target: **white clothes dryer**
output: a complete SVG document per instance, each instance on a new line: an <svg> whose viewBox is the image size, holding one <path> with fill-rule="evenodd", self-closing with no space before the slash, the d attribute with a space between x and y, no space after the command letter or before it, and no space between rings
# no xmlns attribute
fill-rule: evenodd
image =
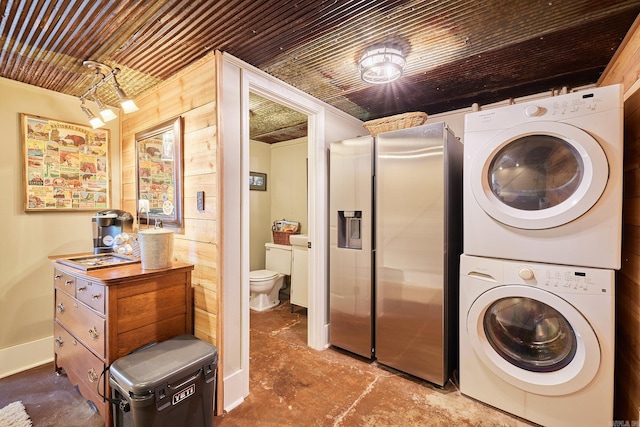
<svg viewBox="0 0 640 427"><path fill-rule="evenodd" d="M621 260L623 153L623 103L620 85L614 85L483 111L465 115L464 152L464 254L548 263L619 269Z"/></svg>
<svg viewBox="0 0 640 427"><path fill-rule="evenodd" d="M525 419L547 426L611 426L613 417L614 357L614 270L544 264L468 256L462 254L460 268L460 351L459 384L461 393Z"/></svg>

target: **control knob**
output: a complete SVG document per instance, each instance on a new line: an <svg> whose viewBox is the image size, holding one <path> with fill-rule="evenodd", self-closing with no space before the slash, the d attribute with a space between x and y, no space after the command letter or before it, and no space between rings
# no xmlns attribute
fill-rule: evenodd
<svg viewBox="0 0 640 427"><path fill-rule="evenodd" d="M524 267L519 270L518 275L524 280L530 280L534 278L534 271L529 268Z"/></svg>
<svg viewBox="0 0 640 427"><path fill-rule="evenodd" d="M537 116L541 114L542 110L539 106L533 105L529 105L525 108L524 113L526 117L533 117Z"/></svg>

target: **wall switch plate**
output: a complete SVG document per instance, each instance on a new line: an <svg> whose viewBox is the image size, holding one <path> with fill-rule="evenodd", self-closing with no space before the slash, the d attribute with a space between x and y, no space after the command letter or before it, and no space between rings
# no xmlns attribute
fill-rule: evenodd
<svg viewBox="0 0 640 427"><path fill-rule="evenodd" d="M204 191L198 191L197 194L197 210L201 212L202 212L205 210Z"/></svg>

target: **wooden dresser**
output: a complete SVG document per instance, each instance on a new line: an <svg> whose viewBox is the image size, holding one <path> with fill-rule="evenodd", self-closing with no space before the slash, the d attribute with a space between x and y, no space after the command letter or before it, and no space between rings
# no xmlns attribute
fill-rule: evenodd
<svg viewBox="0 0 640 427"><path fill-rule="evenodd" d="M156 270L143 270L140 263L86 271L64 265L55 261L66 256L54 256L49 258L54 268L53 276L55 301L54 316L54 346L56 371L67 375L72 384L76 385L85 398L93 402L109 427L113 425L110 402L102 400L101 395L109 397L111 393L106 368L117 359L146 344L161 341L186 333L193 334L192 296L191 277L192 265L174 262L171 268Z"/></svg>

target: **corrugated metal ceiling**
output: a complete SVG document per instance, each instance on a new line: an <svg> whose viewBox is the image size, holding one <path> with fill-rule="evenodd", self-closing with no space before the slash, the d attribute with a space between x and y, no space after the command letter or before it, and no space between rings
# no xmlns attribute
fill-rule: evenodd
<svg viewBox="0 0 640 427"><path fill-rule="evenodd" d="M6 0L0 1L0 76L76 96L84 94L95 75L81 64L88 59L122 69L118 78L125 91L133 98L215 49L225 51L363 120L410 111L424 111L431 114L477 103L487 103L567 86L572 87L595 83L640 11L640 0L564 0L469 1L465 0L418 1L402 0L312 0L259 2L251 0L208 1L204 0L117 1L97 0L22 1ZM360 81L356 62L366 47L381 42L392 42L402 47L408 60L403 79L385 86L373 86ZM111 90L99 92L108 105L118 104Z"/></svg>

